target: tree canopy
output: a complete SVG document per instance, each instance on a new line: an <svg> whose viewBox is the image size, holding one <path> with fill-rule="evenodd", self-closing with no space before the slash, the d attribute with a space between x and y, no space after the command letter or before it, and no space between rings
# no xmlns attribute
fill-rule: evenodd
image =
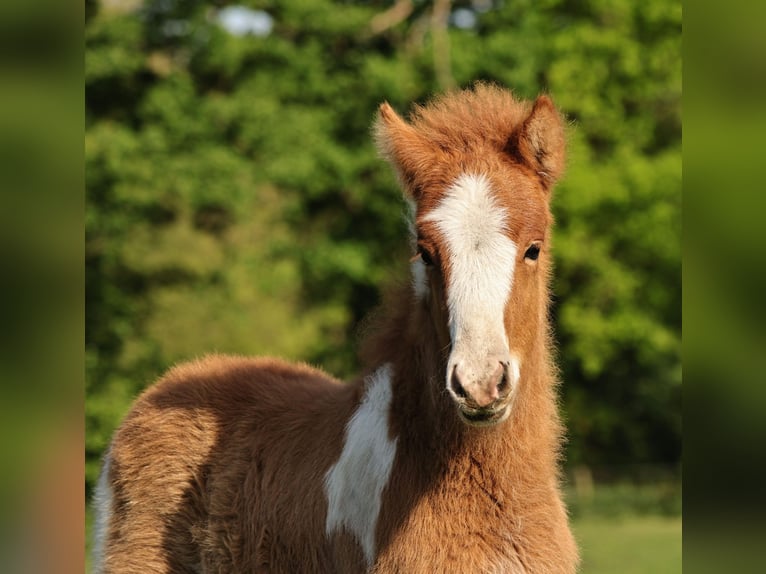
<svg viewBox="0 0 766 574"><path fill-rule="evenodd" d="M273 354L317 363L337 376L351 376L358 367L354 346L363 317L379 302L381 289L405 277L407 252L404 205L392 173L376 154L368 131L379 102L386 100L400 112L438 92L482 80L500 83L527 100L547 91L570 120L568 170L554 195L556 265L553 314L562 380L562 407L569 431L569 464L678 463L680 459L681 6L669 0L422 1L244 0L237 6L193 0L93 1L86 2L86 352L87 482L93 485L101 452L135 395L172 363L210 352Z"/></svg>

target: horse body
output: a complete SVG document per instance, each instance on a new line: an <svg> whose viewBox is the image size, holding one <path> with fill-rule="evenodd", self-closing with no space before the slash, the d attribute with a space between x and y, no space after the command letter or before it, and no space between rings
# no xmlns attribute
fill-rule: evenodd
<svg viewBox="0 0 766 574"><path fill-rule="evenodd" d="M323 525L315 521L326 512L322 492L323 468L329 467L331 452L339 453L344 421L353 407L354 390L309 367L290 365L276 360L213 356L175 368L140 398L114 438L107 457L112 518L105 533L104 572L258 572L274 558L284 565L275 571L302 571L305 566L290 568L290 564L327 564L320 549L324 546ZM322 420L338 420L336 425L322 424Z"/></svg>
<svg viewBox="0 0 766 574"><path fill-rule="evenodd" d="M570 573L579 561L559 491L558 456L561 438L547 320L549 193L564 158L560 119L547 98L539 98L532 108L499 89L480 85L417 111L410 125L383 104L376 127L378 144L397 171L413 207L413 283L395 296L362 353L368 366L364 377L345 385L312 368L271 359L213 356L175 368L142 395L114 437L99 486L101 556L96 558L102 572L370 572L378 574L436 572Z"/></svg>

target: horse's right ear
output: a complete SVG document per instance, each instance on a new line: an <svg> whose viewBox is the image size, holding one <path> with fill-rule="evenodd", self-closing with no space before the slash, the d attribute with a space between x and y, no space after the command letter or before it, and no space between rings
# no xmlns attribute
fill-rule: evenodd
<svg viewBox="0 0 766 574"><path fill-rule="evenodd" d="M541 178L546 188L550 188L557 179L561 176L564 169L565 157L565 137L563 121L561 116L548 96L542 94L535 101L531 111L519 130L508 144L510 149L514 149L521 158L536 171Z"/></svg>
<svg viewBox="0 0 766 574"><path fill-rule="evenodd" d="M415 174L423 172L423 167L428 165L432 158L433 150L429 143L417 130L398 115L388 103L384 102L380 105L377 118L374 124L374 136L377 147L382 156L389 161L404 185L406 191L411 195L416 196Z"/></svg>

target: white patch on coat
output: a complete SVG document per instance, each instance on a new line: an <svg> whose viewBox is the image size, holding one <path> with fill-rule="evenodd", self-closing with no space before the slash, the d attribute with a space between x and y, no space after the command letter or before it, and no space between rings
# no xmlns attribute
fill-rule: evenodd
<svg viewBox="0 0 766 574"><path fill-rule="evenodd" d="M111 459L109 451L106 452L100 476L94 493L93 502L93 506L95 518L94 522L92 558L93 570L94 574L99 574L103 571L104 565L104 555L107 536L112 513L112 491L109 479L109 475L111 463Z"/></svg>
<svg viewBox="0 0 766 574"><path fill-rule="evenodd" d="M473 379L479 379L496 368L498 356L508 359L509 351L504 322L504 310L510 295L513 281L518 246L508 237L509 215L494 199L489 181L485 176L463 174L446 191L438 206L426 215L425 220L434 222L446 241L446 253L450 266L450 283L446 286L450 333L453 345L447 376L448 386L452 367L457 365Z"/></svg>
<svg viewBox="0 0 766 574"><path fill-rule="evenodd" d="M344 529L355 537L359 543L369 566L375 558L375 534L383 491L388 482L395 458L397 441L389 438L388 420L392 397L392 367L386 363L367 378L365 395L358 408L347 424L344 447L339 459L327 472L324 483L328 504L328 513L326 519L326 532L328 536Z"/></svg>

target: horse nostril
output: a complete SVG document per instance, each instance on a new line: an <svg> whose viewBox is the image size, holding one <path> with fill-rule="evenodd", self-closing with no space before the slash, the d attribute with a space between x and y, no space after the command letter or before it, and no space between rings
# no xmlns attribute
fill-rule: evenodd
<svg viewBox="0 0 766 574"><path fill-rule="evenodd" d="M456 395L457 396L464 399L467 398L467 394L460 381L457 372L457 365L453 370L450 381L451 388Z"/></svg>
<svg viewBox="0 0 766 574"><path fill-rule="evenodd" d="M509 383L507 374L504 368L503 370L499 382L497 386L498 391L502 394L509 388Z"/></svg>
<svg viewBox="0 0 766 574"><path fill-rule="evenodd" d="M498 398L503 399L510 394L511 390L509 375L506 363L500 361L497 369L494 374L498 396Z"/></svg>

